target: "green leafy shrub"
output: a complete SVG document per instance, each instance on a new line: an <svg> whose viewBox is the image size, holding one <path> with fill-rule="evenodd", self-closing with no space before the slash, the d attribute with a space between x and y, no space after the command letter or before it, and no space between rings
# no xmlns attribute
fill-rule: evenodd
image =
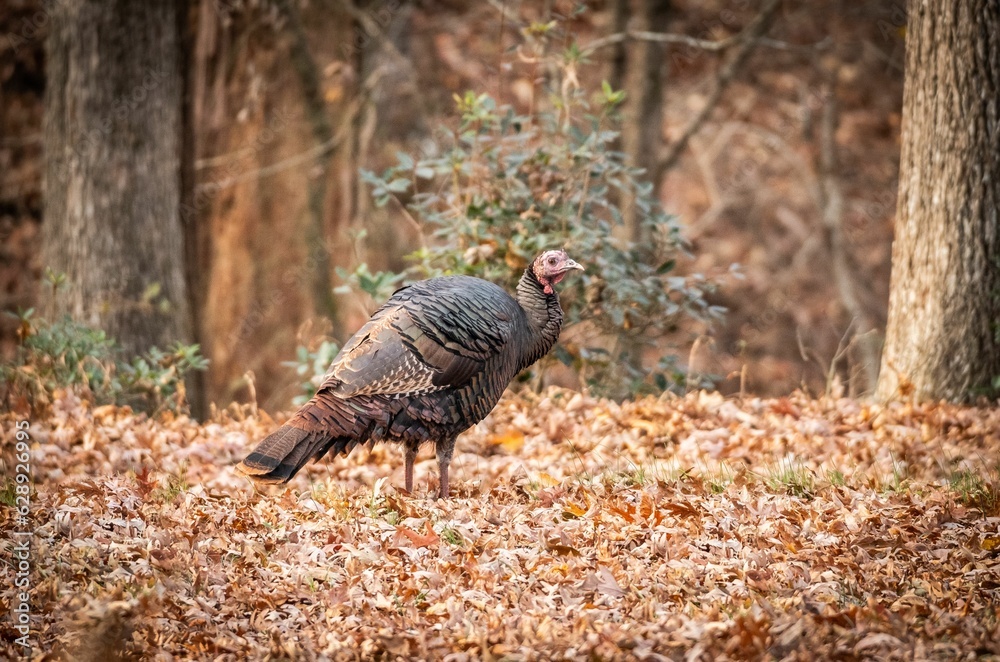
<svg viewBox="0 0 1000 662"><path fill-rule="evenodd" d="M418 158L400 152L397 163L379 175L366 171L362 174L379 206L395 199L412 222L421 229L423 246L407 257L411 265L403 274L371 273L364 263L352 274L340 273L349 284L382 302L400 283L447 274L466 274L484 278L512 289L530 260L540 251L560 247L586 266L586 274L568 280L559 288L566 319L562 338L552 356L572 367L598 393L619 397L647 390L660 390L685 383L683 373L672 359L663 360L662 344L684 316L708 323L724 311L705 300L714 283L699 275L684 277L673 274L678 260L687 255L676 218L657 205L643 172L627 165L623 154L616 150L615 110L625 96L605 85L593 100L563 85L550 110L525 116L499 106L486 94L456 97L460 128L443 135L438 155ZM624 238L623 207L633 204L641 220L641 243Z"/></svg>
<svg viewBox="0 0 1000 662"><path fill-rule="evenodd" d="M91 328L66 318L53 322L35 318L31 309L19 315L19 345L13 360L0 363L0 375L4 383L0 390L0 399L9 405L17 398L25 398L34 409L44 409L57 389L73 389L101 404L120 404L151 412L165 409L176 411L185 408L184 379L192 370L206 370L208 362L200 353L200 346L177 343L166 352L155 347L140 356L123 358L116 342L100 330Z"/></svg>

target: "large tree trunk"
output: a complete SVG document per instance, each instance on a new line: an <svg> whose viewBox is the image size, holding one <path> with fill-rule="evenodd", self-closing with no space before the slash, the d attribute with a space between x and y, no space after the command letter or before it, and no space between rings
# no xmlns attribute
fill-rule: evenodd
<svg viewBox="0 0 1000 662"><path fill-rule="evenodd" d="M198 222L197 214L191 213L196 203L195 195L196 179L195 161L197 156L194 94L195 90L194 56L200 5L182 0L177 5L177 23L182 79L180 158L180 218L184 249L184 274L190 318L190 329L191 339L200 345L204 356L204 342L201 331L201 319L204 309L205 275L203 269L205 262L203 255L210 246L205 230ZM187 396L191 414L199 420L204 420L208 414L205 371L191 371L186 378Z"/></svg>
<svg viewBox="0 0 1000 662"><path fill-rule="evenodd" d="M190 339L189 304L184 272L184 250L180 217L181 173L182 82L178 33L178 0L143 3L126 0L66 0L52 5L51 28L47 43L47 79L44 118L45 177L44 182L43 264L67 279L44 304L50 317L69 312L76 320L105 329L129 354Z"/></svg>
<svg viewBox="0 0 1000 662"><path fill-rule="evenodd" d="M896 237L893 248L890 304L885 346L877 394L881 399L912 395L921 399L967 400L979 394L996 394L990 383L1000 375L1000 226L1000 13L997 0L915 0L910 3L907 43L900 186Z"/></svg>

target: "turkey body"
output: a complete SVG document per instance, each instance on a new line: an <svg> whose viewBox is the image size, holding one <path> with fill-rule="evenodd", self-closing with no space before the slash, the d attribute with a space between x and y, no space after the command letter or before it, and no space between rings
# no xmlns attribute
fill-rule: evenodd
<svg viewBox="0 0 1000 662"><path fill-rule="evenodd" d="M488 416L515 375L547 353L558 337L563 315L552 285L569 269L581 268L561 251L550 251L537 257L519 282L517 300L496 284L468 276L449 276L422 281L398 290L341 349L314 397L281 428L263 440L238 468L261 482L287 482L308 460L348 452L360 443L389 441L403 444L406 450L406 488L412 492L412 464L421 443L435 441L441 477L440 496L448 496L448 469L457 435ZM553 277L537 266L554 253L566 269Z"/></svg>

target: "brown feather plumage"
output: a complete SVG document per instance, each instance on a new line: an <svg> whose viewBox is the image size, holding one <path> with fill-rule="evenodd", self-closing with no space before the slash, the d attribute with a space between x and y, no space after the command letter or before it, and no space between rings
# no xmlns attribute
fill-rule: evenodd
<svg viewBox="0 0 1000 662"><path fill-rule="evenodd" d="M563 315L553 287L570 270L582 268L561 251L545 251L534 260L520 281L516 300L496 285L479 279L459 276L430 279L401 289L348 341L333 362L316 395L284 425L267 437L238 465L239 470L259 482L287 482L307 461L329 454L347 453L362 442L394 441L406 445L406 489L412 490L413 459L420 444L428 440L436 443L441 480L439 494L444 498L448 492L448 470L456 435L487 416L512 378L548 351L558 337Z"/></svg>

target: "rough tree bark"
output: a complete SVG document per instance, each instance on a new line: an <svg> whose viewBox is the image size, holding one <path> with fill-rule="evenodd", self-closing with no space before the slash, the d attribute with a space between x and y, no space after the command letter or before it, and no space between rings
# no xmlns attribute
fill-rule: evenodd
<svg viewBox="0 0 1000 662"><path fill-rule="evenodd" d="M49 317L68 313L76 320L105 329L129 354L190 339L191 326L180 215L181 181L182 74L178 32L179 0L142 3L125 0L69 0L52 4L51 27L46 46L47 78L44 123L45 170L42 263L67 279L43 305Z"/></svg>
<svg viewBox="0 0 1000 662"><path fill-rule="evenodd" d="M910 3L907 34L900 185L887 330L877 397L884 400L901 397L966 401L980 394L997 393L990 383L1000 375L1000 178L1000 4L995 0L915 0Z"/></svg>
<svg viewBox="0 0 1000 662"><path fill-rule="evenodd" d="M204 228L198 223L197 214L191 213L195 204L196 168L196 137L193 64L200 4L185 1L177 2L177 25L180 53L180 70L182 74L180 161L180 216L184 255L184 274L190 317L190 337L201 346L204 356L204 344L201 331L205 286L202 255L209 247ZM204 420L208 414L205 371L190 371L186 380L188 401L191 413L197 420Z"/></svg>

